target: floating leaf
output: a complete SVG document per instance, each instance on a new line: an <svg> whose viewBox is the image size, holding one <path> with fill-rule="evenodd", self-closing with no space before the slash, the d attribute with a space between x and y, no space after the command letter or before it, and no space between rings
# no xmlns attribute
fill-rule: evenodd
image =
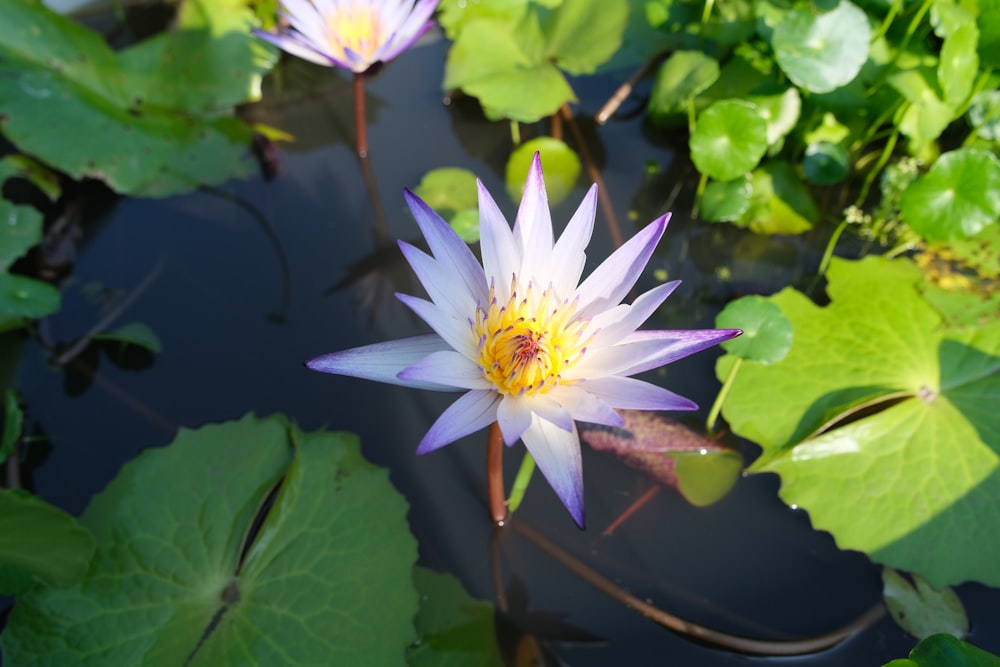
<svg viewBox="0 0 1000 667"><path fill-rule="evenodd" d="M760 114L767 122L767 140L773 154L774 147L779 146L781 141L795 126L799 119L801 111L801 98L797 88L788 88L784 93L773 95L761 95L751 96L747 100L756 106Z"/></svg>
<svg viewBox="0 0 1000 667"><path fill-rule="evenodd" d="M118 191L157 197L190 190L202 183L216 183L254 168L248 152L251 129L232 115L234 106L255 97L261 74L275 61L274 52L249 34L252 17L242 0L211 2L194 0L181 4L173 30L144 41L116 55L99 35L31 0L10 0L4 4L4 19L0 24L0 106L4 111L3 132L17 147L76 178L99 178Z"/></svg>
<svg viewBox="0 0 1000 667"><path fill-rule="evenodd" d="M728 353L745 360L757 361L763 364L775 363L783 359L791 347L793 338L793 325L777 305L762 296L750 295L731 302L718 314L715 325L719 328L736 328L744 330L742 336L723 342L722 346Z"/></svg>
<svg viewBox="0 0 1000 667"><path fill-rule="evenodd" d="M767 123L753 104L735 100L723 100L708 107L698 118L696 127L690 138L691 158L700 172L720 181L732 180L749 172L757 165L767 149Z"/></svg>
<svg viewBox="0 0 1000 667"><path fill-rule="evenodd" d="M0 464L4 464L6 460L14 451L15 445L22 436L24 417L23 412L20 406L17 391L8 388L4 395L4 418L2 434L0 441Z"/></svg>
<svg viewBox="0 0 1000 667"><path fill-rule="evenodd" d="M300 432L280 418L258 419L248 415L239 421L181 431L171 446L147 451L130 463L91 503L80 520L97 538L98 550L87 578L75 588L30 593L19 600L0 643L10 664L54 665L157 665L400 664L413 637L412 618L418 605L411 578L417 548L405 522L406 503L389 483L387 473L362 459L356 439L348 434ZM280 481L272 505L264 501ZM255 516L266 513L255 533Z"/></svg>
<svg viewBox="0 0 1000 667"><path fill-rule="evenodd" d="M940 634L929 637L918 644L910 653L908 659L899 659L888 663L883 667L1000 667L1000 658L947 634Z"/></svg>
<svg viewBox="0 0 1000 667"><path fill-rule="evenodd" d="M989 224L995 224L1000 213L1000 162L991 152L980 149L962 148L945 154L934 164L928 173L920 177L904 191L900 204L903 219L916 232L928 240L945 240L972 236Z"/></svg>
<svg viewBox="0 0 1000 667"><path fill-rule="evenodd" d="M864 551L876 562L919 574L937 588L971 579L998 586L1000 577L993 555L1000 547L1000 513L994 499L1000 495L1000 436L995 408L1000 392L1000 322L995 318L984 327L954 331L943 329L940 316L917 292L922 273L909 261L871 257L855 262L834 259L828 274L831 304L821 308L790 287L770 298L794 324L795 340L785 360L771 365L743 361L722 411L734 432L759 444L764 452L749 470L776 473L782 478L781 498L808 510L815 528L832 532L840 548ZM728 354L717 364L717 377L725 378L736 358Z"/></svg>
<svg viewBox="0 0 1000 667"><path fill-rule="evenodd" d="M433 170L424 175L419 185L414 189L414 193L422 199L452 225L463 239L469 243L477 241L479 237L478 220L478 201L476 177L473 172L462 168L446 167Z"/></svg>
<svg viewBox="0 0 1000 667"><path fill-rule="evenodd" d="M743 459L739 453L701 435L659 413L633 410L619 410L625 421L623 428L617 428L588 424L580 424L580 439L596 450L613 453L628 465L648 474L660 483L676 489L692 504L698 506L710 505L725 496L738 479L743 467Z"/></svg>
<svg viewBox="0 0 1000 667"><path fill-rule="evenodd" d="M414 568L413 579L420 596L420 608L414 620L418 639L407 651L407 664L412 667L502 667L503 663L496 639L494 609L490 603L472 598L454 576L435 572L419 566Z"/></svg>
<svg viewBox="0 0 1000 667"><path fill-rule="evenodd" d="M81 527L74 518L63 511L26 492L19 490L1 489L0 494L0 594L20 594L39 585L57 587L69 586L81 580L86 573L95 549L94 540L89 531Z"/></svg>
<svg viewBox="0 0 1000 667"><path fill-rule="evenodd" d="M104 341L136 346L158 355L162 350L162 345L158 336L148 325L138 322L132 322L112 331L94 335L94 340Z"/></svg>
<svg viewBox="0 0 1000 667"><path fill-rule="evenodd" d="M811 228L818 218L818 211L804 185L788 164L780 160L771 160L751 173L751 192L750 205L744 214L736 221L737 225L748 227L754 232L764 234L797 234Z"/></svg>
<svg viewBox="0 0 1000 667"><path fill-rule="evenodd" d="M535 153L539 153L545 169L545 185L550 206L555 206L565 200L576 186L582 167L579 158L569 146L560 140L549 137L539 137L523 143L514 150L507 161L505 180L508 192L514 201L520 201L530 165Z"/></svg>
<svg viewBox="0 0 1000 667"><path fill-rule="evenodd" d="M969 622L964 608L956 593L950 588L935 589L918 575L913 575L911 582L891 568L883 568L882 574L883 584L883 595L889 612L900 627L920 640L939 633L947 633L959 639L965 638L969 630Z"/></svg>
<svg viewBox="0 0 1000 667"><path fill-rule="evenodd" d="M981 91L973 97L968 112L969 123L975 129L978 136L984 139L1000 143L1000 90Z"/></svg>
<svg viewBox="0 0 1000 667"><path fill-rule="evenodd" d="M807 179L812 183L819 185L831 185L841 182L848 174L850 167L849 157L846 150L839 144L822 141L807 145L803 161L803 170Z"/></svg>
<svg viewBox="0 0 1000 667"><path fill-rule="evenodd" d="M713 181L707 185L699 203L702 216L705 220L712 222L733 221L737 219L748 210L752 190L749 178L745 176L729 181Z"/></svg>
<svg viewBox="0 0 1000 667"><path fill-rule="evenodd" d="M686 51L681 50L673 53L660 67L650 95L648 110L650 120L659 125L670 127L678 120L686 119L688 101L710 87L719 77L720 69L718 60L700 51Z"/></svg>
<svg viewBox="0 0 1000 667"><path fill-rule="evenodd" d="M847 0L840 0L832 11L818 13L812 4L790 10L774 31L772 43L779 66L797 86L815 93L827 93L846 84L855 78L868 58L871 32L867 17L863 10Z"/></svg>
<svg viewBox="0 0 1000 667"><path fill-rule="evenodd" d="M23 276L3 273L0 277L0 332L22 326L24 318L39 318L60 310L61 296L58 290L49 284Z"/></svg>
<svg viewBox="0 0 1000 667"><path fill-rule="evenodd" d="M946 103L955 107L962 105L971 93L979 67L979 60L976 48L979 36L975 23L970 21L957 28L945 39L941 49L938 67L938 79L942 89Z"/></svg>
<svg viewBox="0 0 1000 667"><path fill-rule="evenodd" d="M898 71L889 76L888 81L910 103L897 123L901 132L918 144L934 141L939 137L955 116L955 109L941 98L938 92L936 71L928 67Z"/></svg>

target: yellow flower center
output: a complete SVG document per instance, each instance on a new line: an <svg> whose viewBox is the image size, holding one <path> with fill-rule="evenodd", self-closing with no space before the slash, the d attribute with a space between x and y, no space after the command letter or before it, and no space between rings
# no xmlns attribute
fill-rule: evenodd
<svg viewBox="0 0 1000 667"><path fill-rule="evenodd" d="M342 59L346 59L345 49L349 49L366 59L370 59L383 40L380 16L377 10L364 4L356 4L337 10L326 16L326 31L330 47L333 53Z"/></svg>
<svg viewBox="0 0 1000 667"><path fill-rule="evenodd" d="M472 328L478 341L479 363L486 377L500 393L517 395L546 393L561 382L566 382L560 375L578 361L584 353L589 336L585 337L587 321L572 319L577 305L566 301L558 302L553 294L551 286L537 297L530 282L523 294L519 294L516 277L511 285L511 296L506 303L500 304L491 285L489 304L478 306Z"/></svg>

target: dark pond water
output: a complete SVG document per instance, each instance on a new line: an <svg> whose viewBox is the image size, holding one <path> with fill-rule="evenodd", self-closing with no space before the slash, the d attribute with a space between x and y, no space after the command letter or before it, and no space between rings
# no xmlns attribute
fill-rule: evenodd
<svg viewBox="0 0 1000 667"><path fill-rule="evenodd" d="M326 427L359 433L367 458L390 468L393 481L407 498L423 564L456 574L474 596L493 600L484 483L485 433L425 457L414 456L417 441L452 397L308 372L301 363L316 354L411 334L421 329L390 294L416 291L391 242L419 236L400 194L433 168L458 165L478 173L510 216L516 207L504 194L502 167L511 147L509 125L486 123L473 103L443 104L440 86L446 47L439 41L414 48L370 82L370 155L388 225L383 243L372 233L375 218L353 151L349 82L344 74L287 61L281 70L281 83L252 114L297 136L294 143L282 145L277 179L228 182L221 190L162 200L119 200L92 218L59 314L45 326L55 341L78 337L100 319L107 293L126 293L149 282L119 321L147 323L162 340L163 350L145 370L123 370L101 358L89 388L67 391L67 375L46 362L47 352L32 344L21 363L18 380L31 424L50 437L49 453L25 473L38 494L77 514L123 465L146 447L169 443L177 427L284 411L306 429ZM829 535L811 530L807 514L782 505L772 475L742 479L725 499L709 508L694 508L672 492L661 493L607 540L599 533L652 484L613 459L584 450L588 532L579 532L544 482L533 483L518 517L640 597L698 623L762 639L791 639L823 634L853 621L880 599L879 569L858 553L838 551ZM769 239L688 220L694 183L668 136L651 136L638 116L595 129L584 125L626 238L670 204L676 215L650 267L686 281L648 325L655 328L708 327L726 299L747 292L768 292L809 277L824 239ZM551 644L552 651L570 665L731 665L770 661L704 647L651 623L578 579L517 533L503 538L503 573L524 583L534 618L550 614L603 640L599 643ZM915 643L887 617L835 649L808 657L772 659L784 665L876 665L904 656ZM700 424L716 390L713 350L667 367L657 380L703 405L691 423ZM980 586L959 588L973 620L972 642L1000 653L997 594ZM608 76L577 82L581 119L595 112L621 79ZM574 195L554 212L557 225L566 222L590 182L585 174ZM590 258L604 258L612 247L601 213ZM334 289L360 261L366 269L351 286ZM512 479L520 457L506 454L508 480ZM647 164L666 170L659 178L647 176Z"/></svg>

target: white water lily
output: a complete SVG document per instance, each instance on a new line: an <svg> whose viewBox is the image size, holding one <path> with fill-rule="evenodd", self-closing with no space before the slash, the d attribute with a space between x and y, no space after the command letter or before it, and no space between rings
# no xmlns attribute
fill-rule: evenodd
<svg viewBox="0 0 1000 667"><path fill-rule="evenodd" d="M320 65L344 67L360 75L379 62L386 62L394 58L416 41L431 25L430 18L440 0L281 0L281 16L291 26L287 30L277 33L254 29L255 34L287 52Z"/></svg>
<svg viewBox="0 0 1000 667"><path fill-rule="evenodd" d="M540 161L537 153L531 166L513 231L484 186L478 184L482 263L444 220L408 190L404 194L432 254L401 241L399 246L431 299L396 295L432 328L434 333L322 355L306 362L310 369L425 389L466 392L440 415L418 445L417 454L426 454L497 422L507 446L522 440L543 474L579 526L584 527L582 464L576 421L621 427L624 423L616 409L661 410L693 410L695 403L666 389L630 376L659 367L738 335L740 330L637 330L677 286L679 281L661 284L626 304L620 303L636 283L666 227L669 214L655 220L605 260L581 283L586 248L592 235L597 197L596 185L592 187L557 241L554 237Z"/></svg>

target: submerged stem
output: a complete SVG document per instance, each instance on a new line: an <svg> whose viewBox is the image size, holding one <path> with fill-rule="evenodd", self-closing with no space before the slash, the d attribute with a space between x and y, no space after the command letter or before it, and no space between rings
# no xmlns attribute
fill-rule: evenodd
<svg viewBox="0 0 1000 667"><path fill-rule="evenodd" d="M354 99L354 108L356 139L356 148L358 156L363 159L367 156L368 149L367 142L367 134L365 104L365 92L364 79L363 75L355 72L353 85Z"/></svg>
<svg viewBox="0 0 1000 667"><path fill-rule="evenodd" d="M647 618L678 633L713 646L745 654L767 656L794 656L814 653L833 647L849 637L877 622L885 613L885 607L880 600L866 612L846 626L827 634L799 640L781 641L760 640L727 633L696 624L669 613L631 594L553 543L523 522L513 520L512 527L576 575L624 605L637 611Z"/></svg>
<svg viewBox="0 0 1000 667"><path fill-rule="evenodd" d="M507 518L507 511L505 503L503 477L503 467L502 462L504 442L498 423L494 422L489 429L487 447L487 478L488 496L491 520L496 526L503 526Z"/></svg>

